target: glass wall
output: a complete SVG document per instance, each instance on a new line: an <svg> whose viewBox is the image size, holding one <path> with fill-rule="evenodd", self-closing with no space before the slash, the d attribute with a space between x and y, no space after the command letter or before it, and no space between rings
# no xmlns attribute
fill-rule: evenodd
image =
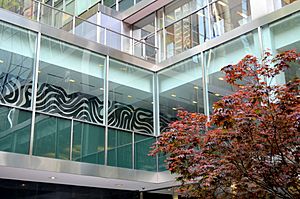
<svg viewBox="0 0 300 199"><path fill-rule="evenodd" d="M211 19L212 27L212 37L216 37L248 22L251 20L250 1L248 0L220 0L213 2L210 6Z"/></svg>
<svg viewBox="0 0 300 199"><path fill-rule="evenodd" d="M203 88L202 82L203 80L201 56L195 56L177 64L168 69L164 70L158 74L159 82L159 105L160 123L161 131L165 130L164 129L170 121L176 120L177 110L186 110L192 112L197 112L204 113Z"/></svg>
<svg viewBox="0 0 300 199"><path fill-rule="evenodd" d="M132 133L115 129L109 129L108 132L108 147L107 151L108 159L108 165L110 166L114 166L128 168L133 168L132 161L132 152L133 146L132 139L133 141Z"/></svg>
<svg viewBox="0 0 300 199"><path fill-rule="evenodd" d="M33 70L34 66L35 50L36 34L26 30L0 22L0 103L11 105L24 108L31 108L32 90Z"/></svg>
<svg viewBox="0 0 300 199"><path fill-rule="evenodd" d="M298 12L284 19L279 21L263 27L263 45L265 49L269 49L274 54L282 52L288 50L295 49L299 51L300 47L300 38L299 34L300 28L300 13ZM284 72L271 81L274 83L285 83L297 77L299 78L300 76L299 64L292 63L290 68Z"/></svg>
<svg viewBox="0 0 300 199"><path fill-rule="evenodd" d="M100 164L104 164L104 160L105 154L104 150L105 142L105 137L104 128L99 126L93 125L86 123L74 121L73 131L72 158L73 161L85 162L89 163Z"/></svg>
<svg viewBox="0 0 300 199"><path fill-rule="evenodd" d="M104 83L104 65L105 57L87 50L81 49L59 41L46 37L42 37L41 44L41 49L40 64L38 72L39 77L38 82L38 91L37 95L36 110L40 112L50 113L56 115L70 118L74 118L99 124L103 123L103 105Z"/></svg>
<svg viewBox="0 0 300 199"><path fill-rule="evenodd" d="M0 151L12 152L16 153L27 154L29 153L29 142L30 138L31 120L32 117L31 112L26 111L8 107L0 106Z"/></svg>
<svg viewBox="0 0 300 199"><path fill-rule="evenodd" d="M218 47L212 49L204 53L205 59L205 63L207 86L208 92L209 108L210 112L212 111L213 103L221 99L223 96L231 94L235 91L235 88L230 85L226 83L224 75L220 70L225 66L238 63L244 56L249 54L254 55L258 57L260 56L260 50L258 38L257 31L253 31L253 32L246 35L241 36L233 41L226 43Z"/></svg>
<svg viewBox="0 0 300 199"><path fill-rule="evenodd" d="M34 143L33 150L33 155L46 157L62 159L69 160L70 158L70 145L71 125L71 121L69 120L49 116L40 114L36 114L35 123Z"/></svg>
<svg viewBox="0 0 300 199"><path fill-rule="evenodd" d="M135 134L134 139L135 140L134 144L135 166L134 168L140 170L157 171L157 168L156 157L153 157L148 155L152 145L156 140L155 137L151 137L139 134Z"/></svg>
<svg viewBox="0 0 300 199"><path fill-rule="evenodd" d="M150 134L154 134L153 129L153 73L116 60L110 59L109 78L109 92L108 99L109 97L108 118L108 125L113 127L117 127L123 129L129 130L140 133Z"/></svg>

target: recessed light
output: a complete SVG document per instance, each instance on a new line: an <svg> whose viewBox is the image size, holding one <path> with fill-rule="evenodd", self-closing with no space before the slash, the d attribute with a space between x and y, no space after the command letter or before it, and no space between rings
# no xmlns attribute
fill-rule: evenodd
<svg viewBox="0 0 300 199"><path fill-rule="evenodd" d="M38 69L38 73L41 73L40 69L39 71Z"/></svg>
<svg viewBox="0 0 300 199"><path fill-rule="evenodd" d="M20 185L23 187L25 187L27 185L23 183L23 184Z"/></svg>
<svg viewBox="0 0 300 199"><path fill-rule="evenodd" d="M194 89L198 90L200 88L198 86L194 86Z"/></svg>
<svg viewBox="0 0 300 199"><path fill-rule="evenodd" d="M166 189L169 191L173 190L169 188L170 189Z"/></svg>
<svg viewBox="0 0 300 199"><path fill-rule="evenodd" d="M53 176L48 177L52 180L57 179L55 178L57 177Z"/></svg>
<svg viewBox="0 0 300 199"><path fill-rule="evenodd" d="M99 89L103 91L104 89L105 88L101 88Z"/></svg>
<svg viewBox="0 0 300 199"><path fill-rule="evenodd" d="M0 60L0 64L4 63L4 61L2 60Z"/></svg>
<svg viewBox="0 0 300 199"><path fill-rule="evenodd" d="M97 65L100 67L101 67L105 66L102 64Z"/></svg>
<svg viewBox="0 0 300 199"><path fill-rule="evenodd" d="M193 101L194 104L197 104L197 101Z"/></svg>
<svg viewBox="0 0 300 199"><path fill-rule="evenodd" d="M176 111L178 109L176 108L171 108Z"/></svg>
<svg viewBox="0 0 300 199"><path fill-rule="evenodd" d="M217 78L222 81L225 79L222 77Z"/></svg>
<svg viewBox="0 0 300 199"><path fill-rule="evenodd" d="M221 95L217 93L213 94L216 96L220 96Z"/></svg>
<svg viewBox="0 0 300 199"><path fill-rule="evenodd" d="M152 104L154 104L153 100L151 103Z"/></svg>
<svg viewBox="0 0 300 199"><path fill-rule="evenodd" d="M71 83L75 83L76 81L72 79L70 79L69 82Z"/></svg>
<svg viewBox="0 0 300 199"><path fill-rule="evenodd" d="M128 98L132 98L132 96L130 95L128 95Z"/></svg>
<svg viewBox="0 0 300 199"><path fill-rule="evenodd" d="M176 97L176 94L171 94L172 97Z"/></svg>

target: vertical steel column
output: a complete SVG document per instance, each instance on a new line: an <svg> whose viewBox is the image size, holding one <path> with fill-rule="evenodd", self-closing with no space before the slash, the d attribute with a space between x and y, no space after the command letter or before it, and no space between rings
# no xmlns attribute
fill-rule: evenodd
<svg viewBox="0 0 300 199"><path fill-rule="evenodd" d="M260 25L257 30L258 30L258 38L259 42L260 54L262 58L264 55L264 49L262 35L262 29Z"/></svg>
<svg viewBox="0 0 300 199"><path fill-rule="evenodd" d="M108 146L108 101L109 87L108 83L109 73L109 61L110 57L108 56L106 56L105 68L104 89L104 100L103 123L105 126L105 156L104 165L107 165L108 161L108 150L107 152Z"/></svg>
<svg viewBox="0 0 300 199"><path fill-rule="evenodd" d="M163 44L163 50L162 48L163 52L162 53L163 57L161 57L160 61L165 60L167 57L166 41L166 35L165 20L165 6L163 9L162 18L163 18L162 22L163 28L162 32L163 36L163 42L162 40Z"/></svg>
<svg viewBox="0 0 300 199"><path fill-rule="evenodd" d="M132 132L132 169L135 169L135 134L136 133Z"/></svg>
<svg viewBox="0 0 300 199"><path fill-rule="evenodd" d="M72 160L72 153L73 155L72 151L73 147L73 142L74 128L74 121L72 117L71 121L71 125L70 140L70 155L69 159Z"/></svg>
<svg viewBox="0 0 300 199"><path fill-rule="evenodd" d="M159 136L160 134L160 127L159 110L159 92L158 85L159 87L158 78L158 74L156 73L154 73L153 78L153 110L154 122L154 126L153 131L154 129L154 135Z"/></svg>
<svg viewBox="0 0 300 199"><path fill-rule="evenodd" d="M157 11L155 12L155 16L154 27L155 25L154 29L155 28L154 32L155 42L155 47L157 47L153 50L155 50L155 62L158 63L159 61L159 57L158 59L159 55L158 57L159 50L157 50L158 48L158 37L157 39L158 35L157 32L158 30L157 25L158 27L157 16Z"/></svg>
<svg viewBox="0 0 300 199"><path fill-rule="evenodd" d="M97 27L97 31L96 35L97 33L97 39L96 37L97 43L100 43L101 41L101 26L100 28L101 24L101 11L97 11L97 15L96 18L97 16L96 22L98 26Z"/></svg>
<svg viewBox="0 0 300 199"><path fill-rule="evenodd" d="M208 90L207 79L206 66L207 68L206 63L206 56L204 56L204 53L206 52L201 52L201 59L202 71L203 79L202 77L203 91L203 98L204 110L204 114L208 116L209 118L209 107Z"/></svg>
<svg viewBox="0 0 300 199"><path fill-rule="evenodd" d="M41 3L39 0L37 10L37 19L36 19L38 23L40 21L41 9Z"/></svg>
<svg viewBox="0 0 300 199"><path fill-rule="evenodd" d="M116 4L116 11L119 11L119 0L115 0Z"/></svg>
<svg viewBox="0 0 300 199"><path fill-rule="evenodd" d="M212 39L212 32L211 23L212 23L211 19L211 15L210 11L211 13L210 7L209 0L206 0L207 8L208 22L208 30L209 40Z"/></svg>
<svg viewBox="0 0 300 199"><path fill-rule="evenodd" d="M33 146L34 138L35 124L36 106L36 101L38 86L38 76L39 64L40 54L41 36L41 32L38 32L36 40L35 52L36 52L35 62L34 73L33 72L32 98L31 104L32 110L32 115L31 130L29 148L29 155L32 155L33 153Z"/></svg>

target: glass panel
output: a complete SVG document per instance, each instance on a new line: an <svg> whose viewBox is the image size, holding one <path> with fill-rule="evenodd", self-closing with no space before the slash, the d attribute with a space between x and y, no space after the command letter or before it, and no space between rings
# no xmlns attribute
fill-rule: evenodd
<svg viewBox="0 0 300 199"><path fill-rule="evenodd" d="M54 117L40 114L36 114L35 123L34 145L33 150L33 155L60 159L69 160L70 158L70 143L71 125L71 121L69 120Z"/></svg>
<svg viewBox="0 0 300 199"><path fill-rule="evenodd" d="M134 5L134 0L119 0L119 11L125 11L126 10Z"/></svg>
<svg viewBox="0 0 300 199"><path fill-rule="evenodd" d="M148 155L151 149L152 144L154 143L156 139L153 137L151 137L143 135L135 134L134 138L135 140L135 166L134 168L138 170L157 171L156 158Z"/></svg>
<svg viewBox="0 0 300 199"><path fill-rule="evenodd" d="M25 154L29 154L30 130L31 132L31 119L32 117L31 112L20 110L13 108L9 108L1 106L0 107L0 151L4 151Z"/></svg>
<svg viewBox="0 0 300 199"><path fill-rule="evenodd" d="M166 157L166 156L162 154L159 154L158 157L158 170L159 172L164 171L166 171L167 170L166 165L166 161L165 163Z"/></svg>
<svg viewBox="0 0 300 199"><path fill-rule="evenodd" d="M299 35L300 27L300 12L297 13L290 16L280 20L267 26L263 27L263 40L262 38L264 48L268 49L274 54L282 52L288 50L295 49L299 51L300 47L300 39ZM299 64L291 63L289 69L272 79L272 83L277 84L283 84L295 78L300 76Z"/></svg>
<svg viewBox="0 0 300 199"><path fill-rule="evenodd" d="M87 50L78 48L46 37L42 37L38 88L36 108L38 111L51 113L67 117L71 117L96 123L103 123L103 108L104 80L104 66L105 58L102 56Z"/></svg>
<svg viewBox="0 0 300 199"><path fill-rule="evenodd" d="M48 25L55 28L61 29L66 31L70 31L72 28L72 19L73 19L72 15L68 14L58 10L52 8L52 7L45 5L41 4L41 9L40 22Z"/></svg>
<svg viewBox="0 0 300 199"><path fill-rule="evenodd" d="M108 7L112 7L116 4L116 0L103 0L103 4Z"/></svg>
<svg viewBox="0 0 300 199"><path fill-rule="evenodd" d="M132 133L127 132L113 129L109 129L108 134L108 152L107 150L108 156L108 165L111 166L121 167L128 168L132 168Z"/></svg>
<svg viewBox="0 0 300 199"><path fill-rule="evenodd" d="M201 61L200 56L195 56L184 61L179 63L168 69L164 70L158 74L159 82L159 92L160 123L161 131L162 133L170 121L176 120L177 111L183 109L192 112L197 112L204 113L203 88L202 83L203 79Z"/></svg>
<svg viewBox="0 0 300 199"><path fill-rule="evenodd" d="M206 5L206 0L177 0L170 4L165 7L165 24L166 26L186 16L187 16L198 9L199 9Z"/></svg>
<svg viewBox="0 0 300 199"><path fill-rule="evenodd" d="M29 19L36 20L37 16L37 7L38 3L33 0L1 0L0 3L0 8L2 8L18 14L23 16Z"/></svg>
<svg viewBox="0 0 300 199"><path fill-rule="evenodd" d="M101 23L102 27L106 27L107 28L106 39L106 45L113 48L117 49L121 49L121 35L117 34L120 33L121 33L121 21L119 21L119 20L109 16L102 13L101 14ZM100 34L101 40L102 41L104 41L104 34ZM113 31L108 31L111 30Z"/></svg>
<svg viewBox="0 0 300 199"><path fill-rule="evenodd" d="M260 56L259 47L259 43L258 39L257 32L253 32L242 36L228 43L222 45L216 48L212 49L205 53L206 64L206 68L208 89L209 105L210 111L212 110L213 103L221 99L223 96L231 94L235 91L235 88L230 85L226 83L224 75L220 70L225 66L232 64L236 64L243 58L248 54L254 55L258 57Z"/></svg>
<svg viewBox="0 0 300 199"><path fill-rule="evenodd" d="M35 47L36 35L31 32L0 22L0 102L6 104L10 104L16 106L27 108L31 107L32 92L31 94L33 73L35 52Z"/></svg>
<svg viewBox="0 0 300 199"><path fill-rule="evenodd" d="M208 38L209 31L208 26L209 21L208 18L207 13L207 9L202 9L204 10L201 10L191 16L191 31L192 47L196 46L205 42Z"/></svg>
<svg viewBox="0 0 300 199"><path fill-rule="evenodd" d="M72 156L72 160L76 161L83 162L98 164L104 164L104 149L105 143L104 145L105 139L104 128L102 127L80 122L74 122L73 133L73 141Z"/></svg>
<svg viewBox="0 0 300 199"><path fill-rule="evenodd" d="M213 37L216 37L220 35L244 24L250 21L251 20L250 5L250 1L248 0L220 0L211 4L210 8L211 10L212 29L213 33Z"/></svg>
<svg viewBox="0 0 300 199"><path fill-rule="evenodd" d="M76 17L75 30L75 35L77 35L85 38L92 41L97 41L97 25L83 20Z"/></svg>
<svg viewBox="0 0 300 199"><path fill-rule="evenodd" d="M108 125L137 132L140 132L149 134L153 134L153 87L152 83L153 77L153 73L143 70L122 62L111 59L110 58L109 80L109 106Z"/></svg>

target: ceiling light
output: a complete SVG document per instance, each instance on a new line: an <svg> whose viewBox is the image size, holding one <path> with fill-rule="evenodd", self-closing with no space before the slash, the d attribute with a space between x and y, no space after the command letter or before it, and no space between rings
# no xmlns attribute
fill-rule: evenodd
<svg viewBox="0 0 300 199"><path fill-rule="evenodd" d="M132 96L130 95L128 95L128 98L132 98Z"/></svg>
<svg viewBox="0 0 300 199"><path fill-rule="evenodd" d="M121 69L120 67L120 70L125 71L127 71L127 68L126 67L122 67Z"/></svg>
<svg viewBox="0 0 300 199"><path fill-rule="evenodd" d="M218 1L217 3L222 6L226 7L229 6L225 3L221 1Z"/></svg>
<svg viewBox="0 0 300 199"><path fill-rule="evenodd" d="M170 188L166 190L170 191L173 189Z"/></svg>
<svg viewBox="0 0 300 199"><path fill-rule="evenodd" d="M200 88L198 86L194 86L194 89L198 90Z"/></svg>
<svg viewBox="0 0 300 199"><path fill-rule="evenodd" d="M154 104L153 100L151 103L152 104Z"/></svg>
<svg viewBox="0 0 300 199"><path fill-rule="evenodd" d="M197 101L191 101L195 104L197 104Z"/></svg>
<svg viewBox="0 0 300 199"><path fill-rule="evenodd" d="M25 187L27 185L23 183L23 184L20 185L23 187Z"/></svg>
<svg viewBox="0 0 300 199"><path fill-rule="evenodd" d="M172 16L168 15L166 17L172 20L174 20L176 19Z"/></svg>
<svg viewBox="0 0 300 199"><path fill-rule="evenodd" d="M38 69L38 73L41 73L40 69L39 71Z"/></svg>
<svg viewBox="0 0 300 199"><path fill-rule="evenodd" d="M99 89L103 91L104 89L105 88L101 88Z"/></svg>
<svg viewBox="0 0 300 199"><path fill-rule="evenodd" d="M248 16L244 13L240 13L242 12L237 11L237 14L244 18L248 18Z"/></svg>
<svg viewBox="0 0 300 199"><path fill-rule="evenodd" d="M0 64L4 63L4 61L2 60L0 60Z"/></svg>
<svg viewBox="0 0 300 199"><path fill-rule="evenodd" d="M222 77L217 78L222 81L225 79Z"/></svg>
<svg viewBox="0 0 300 199"><path fill-rule="evenodd" d="M57 178L54 176L48 177L52 180L55 180Z"/></svg>
<svg viewBox="0 0 300 199"><path fill-rule="evenodd" d="M172 97L176 97L176 94L171 94Z"/></svg>
<svg viewBox="0 0 300 199"><path fill-rule="evenodd" d="M217 93L213 94L216 96L220 96L221 95Z"/></svg>
<svg viewBox="0 0 300 199"><path fill-rule="evenodd" d="M176 111L178 109L176 108L171 108Z"/></svg>
<svg viewBox="0 0 300 199"><path fill-rule="evenodd" d="M69 82L71 83L75 83L76 81L72 79L70 79Z"/></svg>
<svg viewBox="0 0 300 199"><path fill-rule="evenodd" d="M101 67L105 66L102 64L97 65L100 67Z"/></svg>

